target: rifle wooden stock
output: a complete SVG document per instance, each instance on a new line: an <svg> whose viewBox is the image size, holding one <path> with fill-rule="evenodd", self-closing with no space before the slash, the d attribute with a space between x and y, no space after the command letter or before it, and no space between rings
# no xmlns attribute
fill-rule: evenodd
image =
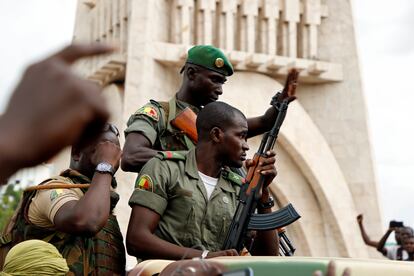
<svg viewBox="0 0 414 276"><path fill-rule="evenodd" d="M262 181L262 183L264 179L260 179L264 177L257 171L258 166L261 161L262 163L265 158L265 157L257 153L256 152L252 160L254 165L249 168L246 179L246 183L249 183L248 190L247 188L246 195L250 196L252 192L252 189L256 189L259 184L263 184L259 182ZM256 193L256 197L257 199L261 197L262 193L261 189L258 189Z"/></svg>
<svg viewBox="0 0 414 276"><path fill-rule="evenodd" d="M198 138L196 127L196 121L197 115L188 107L187 107L177 115L171 122L172 125L178 129L179 129L185 133L195 144L197 144Z"/></svg>

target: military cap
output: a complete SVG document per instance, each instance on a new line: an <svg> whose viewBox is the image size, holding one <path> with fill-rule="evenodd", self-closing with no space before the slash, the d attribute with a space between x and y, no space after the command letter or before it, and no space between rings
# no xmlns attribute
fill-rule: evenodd
<svg viewBox="0 0 414 276"><path fill-rule="evenodd" d="M233 73L233 68L230 62L221 50L210 45L197 45L188 50L187 63L198 65L207 69L217 72L226 76L231 76Z"/></svg>

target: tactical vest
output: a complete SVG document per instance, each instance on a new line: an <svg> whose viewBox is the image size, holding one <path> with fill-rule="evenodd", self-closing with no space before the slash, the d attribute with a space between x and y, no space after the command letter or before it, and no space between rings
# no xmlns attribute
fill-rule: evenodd
<svg viewBox="0 0 414 276"><path fill-rule="evenodd" d="M30 204L37 191L24 192L23 197L13 219L8 228L12 230L0 238L0 255L4 258L10 248L20 242L31 239L41 239L54 245L66 260L70 270L67 275L87 275L91 276L110 275L124 275L126 261L122 235L116 217L111 213L105 225L95 236L91 237L70 234L57 231L53 229L39 227L33 224L29 221L28 214ZM4 259L0 262L2 267Z"/></svg>
<svg viewBox="0 0 414 276"><path fill-rule="evenodd" d="M152 100L149 101L156 106L159 110L159 114L166 114L163 116L161 115L158 127L159 129L158 138L155 143L154 148L158 150L165 151L183 151L192 149L195 145L194 144L189 137L180 130L172 126L170 122L176 117L177 113L177 105L176 98L174 97L168 102L159 102ZM165 112L161 113L161 108Z"/></svg>

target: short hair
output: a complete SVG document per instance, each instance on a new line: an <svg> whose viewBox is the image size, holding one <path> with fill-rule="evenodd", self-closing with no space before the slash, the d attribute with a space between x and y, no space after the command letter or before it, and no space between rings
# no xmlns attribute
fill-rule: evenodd
<svg viewBox="0 0 414 276"><path fill-rule="evenodd" d="M412 236L414 235L414 231L412 227L406 226L402 227L406 230L408 230L408 233L409 231Z"/></svg>
<svg viewBox="0 0 414 276"><path fill-rule="evenodd" d="M236 116L240 116L245 119L246 119L245 115L241 111L234 107L230 105L220 101L216 101L208 104L200 111L197 117L196 124L197 131L199 140L204 140L208 139L209 133L212 128L217 127L223 130L232 125L234 125L234 119Z"/></svg>

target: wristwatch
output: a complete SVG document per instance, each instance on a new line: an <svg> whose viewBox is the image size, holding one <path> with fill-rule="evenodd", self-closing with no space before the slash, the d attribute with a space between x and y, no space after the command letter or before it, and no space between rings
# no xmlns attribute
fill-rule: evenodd
<svg viewBox="0 0 414 276"><path fill-rule="evenodd" d="M115 171L112 165L107 162L102 162L98 164L95 169L96 172L106 174L104 173L109 174L112 176L114 175Z"/></svg>
<svg viewBox="0 0 414 276"><path fill-rule="evenodd" d="M268 201L263 203L264 202L259 201L258 207L261 209L268 209L272 208L275 204L274 205L274 200L272 196L269 196L269 197Z"/></svg>

